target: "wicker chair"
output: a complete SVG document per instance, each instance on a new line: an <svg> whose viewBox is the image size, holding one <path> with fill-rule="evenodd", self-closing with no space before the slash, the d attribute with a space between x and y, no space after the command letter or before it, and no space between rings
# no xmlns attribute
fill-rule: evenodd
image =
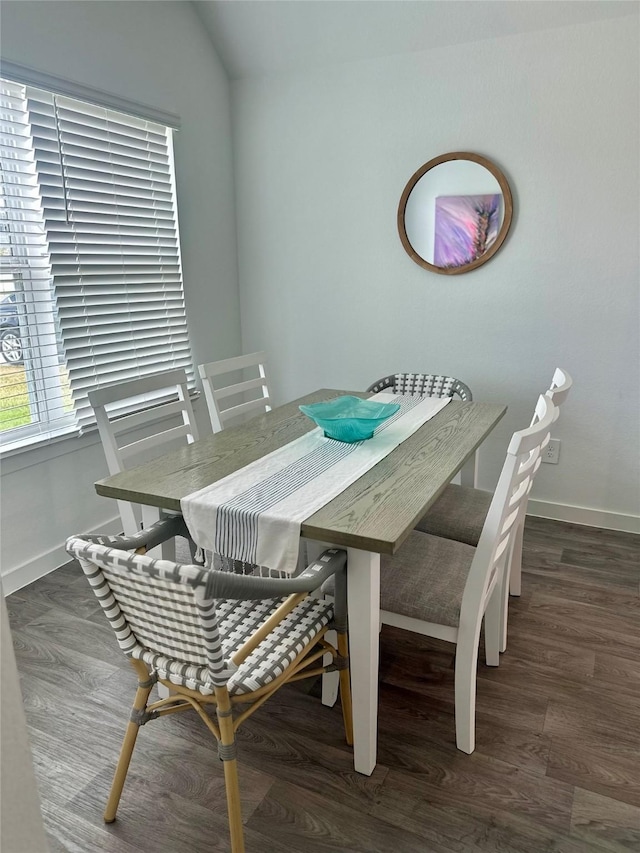
<svg viewBox="0 0 640 853"><path fill-rule="evenodd" d="M429 511L416 525L416 530L476 547L493 497L489 492L473 488L452 484L447 486L442 495ZM527 504L526 499L521 506L514 533L509 572L509 592L513 595L521 595L521 570L523 533ZM545 394L558 409L565 402L573 383L571 377L566 370L556 368L550 387ZM501 632L501 652L506 650L506 617L507 609L505 604L503 611L505 618ZM538 417L535 411L530 425L537 423Z"/></svg>
<svg viewBox="0 0 640 853"><path fill-rule="evenodd" d="M185 532L184 519L173 516L131 537L77 536L67 540L67 552L77 558L138 677L138 687L103 820L114 821L139 727L161 716L194 708L217 740L224 769L232 853L244 852L236 757L235 730L284 683L324 673L328 669L339 669L346 742L353 743L346 623L346 552L329 548L299 575L286 579L244 575L153 559L139 552ZM310 595L331 577L335 580L335 602ZM149 703L150 691L157 681L172 691L168 698ZM338 631L337 649L328 643L324 636L330 625ZM208 705L216 711L216 722L204 711ZM325 654L331 661L328 667L323 664Z"/></svg>
<svg viewBox="0 0 640 853"><path fill-rule="evenodd" d="M472 401L472 393L468 386L461 381L452 377L432 374L410 373L399 373L392 375L386 376L378 380L369 387L367 391L375 393L391 388L394 393L412 395L418 395L440 397L451 397L455 395L465 402Z"/></svg>

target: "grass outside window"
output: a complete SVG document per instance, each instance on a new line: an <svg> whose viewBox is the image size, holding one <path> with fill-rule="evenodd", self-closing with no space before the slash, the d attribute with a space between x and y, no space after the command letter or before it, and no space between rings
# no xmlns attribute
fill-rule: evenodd
<svg viewBox="0 0 640 853"><path fill-rule="evenodd" d="M0 365L0 432L5 432L12 429L29 425L33 422L29 401L26 372L24 365L6 365ZM61 366L60 371L61 384L63 391L63 404L65 412L73 412L72 398L66 368Z"/></svg>

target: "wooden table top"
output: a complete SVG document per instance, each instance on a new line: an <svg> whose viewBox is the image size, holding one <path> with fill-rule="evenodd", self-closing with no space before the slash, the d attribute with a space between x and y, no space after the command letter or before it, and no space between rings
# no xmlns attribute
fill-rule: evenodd
<svg viewBox="0 0 640 853"><path fill-rule="evenodd" d="M506 412L504 405L453 401L343 492L302 523L301 534L305 537L334 544L382 553L394 553L415 525ZM327 400L345 393L367 398L369 393L321 389L240 425L206 437L142 465L98 481L95 485L97 493L107 497L179 511L181 498L219 480L310 431L316 425L297 409L300 404Z"/></svg>

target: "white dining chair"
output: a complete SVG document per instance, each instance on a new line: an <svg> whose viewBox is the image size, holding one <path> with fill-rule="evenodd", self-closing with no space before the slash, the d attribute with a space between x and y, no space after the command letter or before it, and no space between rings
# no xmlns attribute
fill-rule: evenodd
<svg viewBox="0 0 640 853"><path fill-rule="evenodd" d="M503 589L510 566L509 555L521 506L526 503L535 471L558 411L549 397L542 395L536 407L536 424L512 436L499 480L476 547L414 530L396 554L381 558L381 622L456 644L455 671L455 719L457 748L471 754L475 747L476 673L480 632L483 619L486 663L490 666L498 666L502 623Z"/></svg>
<svg viewBox="0 0 640 853"><path fill-rule="evenodd" d="M163 373L97 388L89 392L88 397L94 411L110 474L119 473L156 455L156 448L167 450L167 444L179 441L194 442L198 440L198 433L190 400L186 372L182 369L175 369ZM144 508L124 501L117 501L125 536L130 536L136 533L144 523Z"/></svg>
<svg viewBox="0 0 640 853"><path fill-rule="evenodd" d="M518 517L517 526L511 558L509 589L509 594L520 597L521 591L522 557L523 534L526 517L527 502L525 502ZM556 367L549 390L545 393L559 409L567 398L571 389L573 382L572 378L567 371ZM530 425L536 424L537 415L535 411ZM506 624L504 630L504 644L506 647ZM539 461L536 470L537 470L542 460Z"/></svg>
<svg viewBox="0 0 640 853"><path fill-rule="evenodd" d="M384 376L372 383L366 390L371 393L377 393L385 391L401 395L439 397L455 397L464 402L472 402L473 396L470 387L457 378L441 374L413 373L397 373ZM338 679L327 674L322 681L322 701L326 706L335 704L338 694ZM472 460L460 473L460 480L472 488L476 485L477 463L477 452L475 452Z"/></svg>
<svg viewBox="0 0 640 853"><path fill-rule="evenodd" d="M214 434L222 431L228 422L243 415L271 410L266 368L266 355L263 351L199 365L199 374L202 382ZM246 378L248 371L258 375L248 378L238 379L239 374ZM246 395L249 391L255 396L247 401Z"/></svg>
<svg viewBox="0 0 640 853"><path fill-rule="evenodd" d="M447 486L442 495L415 527L419 531L474 546L478 543L492 498L491 493L481 490L459 485L452 484ZM522 550L524 524L526 518L527 500L521 507L517 521L510 558L509 587L508 594L519 596L521 592ZM566 370L557 367L554 373L550 387L546 394L558 408L565 402L574 381ZM502 627L501 652L506 650L507 626L505 621ZM530 425L535 425L537 418L535 411ZM507 614L507 608L503 605L503 612Z"/></svg>

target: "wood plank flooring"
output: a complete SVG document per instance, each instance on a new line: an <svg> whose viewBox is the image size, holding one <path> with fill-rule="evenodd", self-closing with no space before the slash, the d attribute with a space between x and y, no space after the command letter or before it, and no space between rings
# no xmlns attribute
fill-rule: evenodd
<svg viewBox="0 0 640 853"><path fill-rule="evenodd" d="M633 535L530 518L525 529L523 597L511 600L508 650L497 669L478 665L477 749L471 757L455 749L453 707L453 647L387 627L381 633L379 763L369 779L353 772L351 751L344 743L339 709L321 706L318 682L287 686L239 730L239 762L248 853L415 853L578 853L640 850L640 538ZM80 570L71 563L7 599L44 818L52 853L209 853L229 850L222 767L212 738L196 716L176 714L142 728L115 824L104 826L101 817L134 691L135 678Z"/></svg>

